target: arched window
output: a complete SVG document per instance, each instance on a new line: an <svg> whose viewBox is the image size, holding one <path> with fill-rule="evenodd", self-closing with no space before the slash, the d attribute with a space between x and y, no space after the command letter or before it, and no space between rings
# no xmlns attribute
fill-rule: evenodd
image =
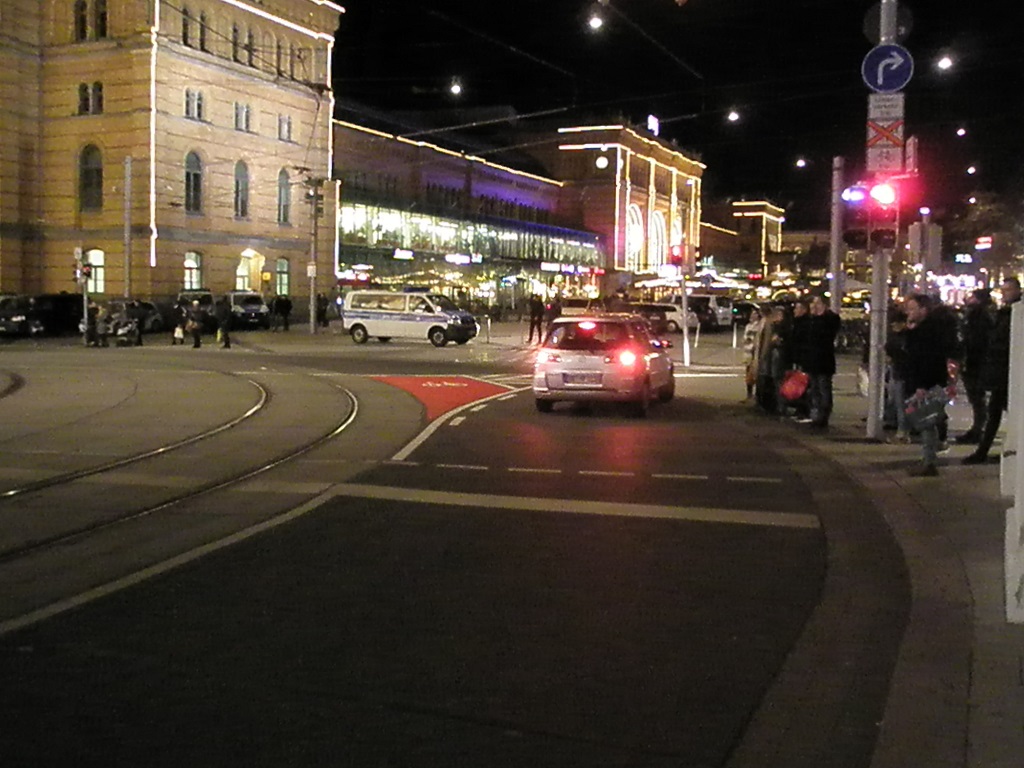
<svg viewBox="0 0 1024 768"><path fill-rule="evenodd" d="M236 62L241 62L241 32L238 25L234 24L232 27L231 41L232 51L232 60Z"/></svg>
<svg viewBox="0 0 1024 768"><path fill-rule="evenodd" d="M203 172L202 161L196 152L190 152L185 158L185 210L189 213L202 213L202 176Z"/></svg>
<svg viewBox="0 0 1024 768"><path fill-rule="evenodd" d="M105 39L108 33L107 20L107 5L106 0L94 0L93 37L97 39Z"/></svg>
<svg viewBox="0 0 1024 768"><path fill-rule="evenodd" d="M88 83L80 83L78 89L78 114L81 115L89 114L91 106L90 91Z"/></svg>
<svg viewBox="0 0 1024 768"><path fill-rule="evenodd" d="M639 262L643 249L645 237L645 228L641 209L636 203L630 203L627 208L626 243L626 269L637 270L639 266Z"/></svg>
<svg viewBox="0 0 1024 768"><path fill-rule="evenodd" d="M191 13L188 8L183 8L181 12L181 19L182 23L181 30L181 36L182 44L191 47L192 45L192 36L191 34L193 21Z"/></svg>
<svg viewBox="0 0 1024 768"><path fill-rule="evenodd" d="M277 198L277 219L279 224L290 224L291 195L290 176L284 168L279 173L278 177Z"/></svg>
<svg viewBox="0 0 1024 768"><path fill-rule="evenodd" d="M250 258L243 257L236 268L235 283L235 290L250 290L251 282L251 269Z"/></svg>
<svg viewBox="0 0 1024 768"><path fill-rule="evenodd" d="M646 266L652 268L660 266L666 263L667 227L663 212L657 211L653 213L649 236Z"/></svg>
<svg viewBox="0 0 1024 768"><path fill-rule="evenodd" d="M74 22L74 39L76 42L86 40L88 33L88 13L87 2L84 0L76 0L73 8Z"/></svg>
<svg viewBox="0 0 1024 768"><path fill-rule="evenodd" d="M284 48L281 40L277 40L275 48L275 71L277 75L281 75L285 72L283 68L284 62Z"/></svg>
<svg viewBox="0 0 1024 768"><path fill-rule="evenodd" d="M275 292L277 295L286 296L290 294L290 278L289 263L288 259L278 258L275 264Z"/></svg>
<svg viewBox="0 0 1024 768"><path fill-rule="evenodd" d="M242 160L236 163L234 174L234 212L236 218L247 218L249 213L249 174L247 166Z"/></svg>
<svg viewBox="0 0 1024 768"><path fill-rule="evenodd" d="M199 28L198 26L199 41L198 46L200 50L206 52L208 51L207 34L207 29L208 25L207 18L205 13L200 13L199 18Z"/></svg>
<svg viewBox="0 0 1024 768"><path fill-rule="evenodd" d="M248 29L246 37L245 49L246 55L246 64L251 67L255 66L255 37L252 29Z"/></svg>
<svg viewBox="0 0 1024 768"><path fill-rule="evenodd" d="M90 294L100 294L105 293L105 255L104 251L97 249L90 249L84 252L84 262L91 266L90 274L87 285L87 289Z"/></svg>
<svg viewBox="0 0 1024 768"><path fill-rule="evenodd" d="M201 270L202 266L202 257L200 253L190 251L185 254L184 263L184 275L183 286L184 290L196 290L203 287Z"/></svg>
<svg viewBox="0 0 1024 768"><path fill-rule="evenodd" d="M97 211L102 209L103 201L103 168L101 151L94 145L87 145L81 152L79 160L79 210L84 211Z"/></svg>

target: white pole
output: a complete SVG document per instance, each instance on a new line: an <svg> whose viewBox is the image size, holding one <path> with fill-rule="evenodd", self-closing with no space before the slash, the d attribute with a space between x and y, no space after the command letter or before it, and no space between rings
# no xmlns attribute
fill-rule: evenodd
<svg viewBox="0 0 1024 768"><path fill-rule="evenodd" d="M1024 304L1016 303L1012 309L1008 415L1001 459L1001 493L1014 497L1014 505L1006 511L1005 547L1006 617L1009 623L1024 624L1024 487L1024 453L1019 448L1024 430L1024 402L1019 395L1024 374Z"/></svg>
<svg viewBox="0 0 1024 768"><path fill-rule="evenodd" d="M132 189L132 158L129 154L124 160L124 229L123 233L124 253L124 279L123 284L124 298L129 298L131 294L131 270L132 248L131 217Z"/></svg>
<svg viewBox="0 0 1024 768"><path fill-rule="evenodd" d="M832 175L831 219L830 240L830 253L829 270L831 275L830 288L830 307L832 311L839 314L842 304L842 251L841 247L842 213L842 201L841 196L844 183L844 161L842 157L837 156L833 158Z"/></svg>

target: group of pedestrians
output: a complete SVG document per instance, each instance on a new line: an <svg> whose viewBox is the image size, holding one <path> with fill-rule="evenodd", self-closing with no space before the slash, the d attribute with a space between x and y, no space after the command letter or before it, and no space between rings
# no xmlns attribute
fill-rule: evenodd
<svg viewBox="0 0 1024 768"><path fill-rule="evenodd" d="M562 306L561 297L556 294L549 303L545 303L539 294L533 294L528 302L529 312L529 327L528 344L533 344L536 335L536 343L540 344L544 340L544 336L553 321L562 315Z"/></svg>
<svg viewBox="0 0 1024 768"><path fill-rule="evenodd" d="M822 429L828 427L833 408L833 380L836 370L835 340L842 324L839 316L831 310L823 297L819 295L808 300L801 299L783 304L768 304L754 310L744 332L747 397L753 400L764 412ZM789 387L783 388L783 383L799 371L799 397L794 397Z"/></svg>
<svg viewBox="0 0 1024 768"><path fill-rule="evenodd" d="M172 338L172 345L179 344L184 345L186 337L192 338L192 348L200 348L202 344L202 336L212 317L216 327L216 336L222 348L231 348L230 326L232 313L230 303L227 297L223 297L214 302L211 312L203 307L199 300L193 300L190 304L182 305L177 308L178 314Z"/></svg>
<svg viewBox="0 0 1024 768"><path fill-rule="evenodd" d="M910 443L915 432L921 444L921 461L909 470L912 476L933 477L939 475L937 459L948 443L948 419L945 408L955 397L960 379L971 407L971 427L952 442L977 447L961 461L966 465L986 462L1008 404L1012 306L1021 300L1020 280L1012 276L1001 284L1002 305L997 309L987 289L973 291L960 318L952 308L925 293L912 293L894 308L885 350L887 358L885 426L896 431L890 442ZM801 300L784 305L766 305L753 312L744 334L747 396L764 412L821 428L827 427L832 409L832 379L836 371L835 340L841 326L840 319L819 295L808 302ZM782 386L793 370L805 373L806 391L798 398L782 396L790 388Z"/></svg>

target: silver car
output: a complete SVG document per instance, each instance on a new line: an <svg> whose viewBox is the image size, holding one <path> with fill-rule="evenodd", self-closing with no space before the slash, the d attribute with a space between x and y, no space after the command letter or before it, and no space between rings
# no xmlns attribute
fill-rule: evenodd
<svg viewBox="0 0 1024 768"><path fill-rule="evenodd" d="M560 318L554 322L536 358L532 386L537 409L548 413L558 401L589 402L609 401L630 403L636 416L646 416L650 402L655 398L664 402L671 400L675 393L674 369L665 343L652 337L643 318L629 315L610 314Z"/></svg>

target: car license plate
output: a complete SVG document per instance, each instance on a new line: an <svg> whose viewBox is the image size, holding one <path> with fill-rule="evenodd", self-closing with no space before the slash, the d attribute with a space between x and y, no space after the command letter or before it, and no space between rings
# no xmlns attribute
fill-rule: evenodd
<svg viewBox="0 0 1024 768"><path fill-rule="evenodd" d="M564 373L563 380L566 385L585 386L600 386L602 382L602 377L600 373Z"/></svg>

